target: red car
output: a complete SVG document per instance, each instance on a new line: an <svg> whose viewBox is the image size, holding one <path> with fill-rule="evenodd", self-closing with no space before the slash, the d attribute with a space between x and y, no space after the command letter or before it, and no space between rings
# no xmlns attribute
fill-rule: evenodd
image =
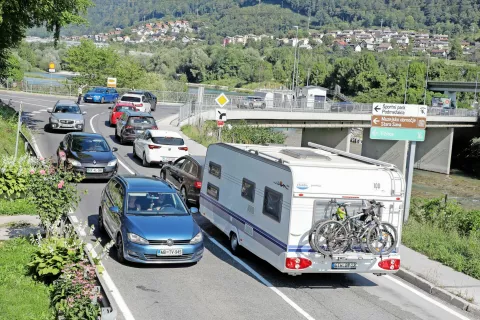
<svg viewBox="0 0 480 320"><path fill-rule="evenodd" d="M110 126L115 126L117 122L117 119L121 117L124 111L130 110L135 111L137 110L134 105L133 103L127 102L118 102L114 107L110 107L108 108L113 110L110 113Z"/></svg>

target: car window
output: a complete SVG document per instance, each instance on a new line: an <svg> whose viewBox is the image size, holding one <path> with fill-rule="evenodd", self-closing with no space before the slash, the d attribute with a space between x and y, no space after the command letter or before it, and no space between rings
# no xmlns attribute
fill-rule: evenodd
<svg viewBox="0 0 480 320"><path fill-rule="evenodd" d="M140 97L128 96L123 96L121 99L121 101L134 102L141 102L141 98Z"/></svg>
<svg viewBox="0 0 480 320"><path fill-rule="evenodd" d="M150 131L149 133L148 131L144 133L144 135L143 139L148 140L152 137L151 136Z"/></svg>
<svg viewBox="0 0 480 320"><path fill-rule="evenodd" d="M180 146L184 145L184 141L182 138L168 137L153 137L152 140L154 143L164 145L169 145Z"/></svg>
<svg viewBox="0 0 480 320"><path fill-rule="evenodd" d="M72 151L77 152L109 152L110 148L107 142L103 138L95 137L94 138L86 136L75 136L72 142Z"/></svg>
<svg viewBox="0 0 480 320"><path fill-rule="evenodd" d="M69 145L69 141L70 135L66 135L63 140L63 142L62 140L64 146L68 149L70 147Z"/></svg>
<svg viewBox="0 0 480 320"><path fill-rule="evenodd" d="M129 116L128 123L130 125L146 125L144 124L151 125L155 125L155 121L153 117L139 116L131 116L130 118Z"/></svg>
<svg viewBox="0 0 480 320"><path fill-rule="evenodd" d="M120 112L133 111L137 110L132 106L117 106L115 110L115 112Z"/></svg>
<svg viewBox="0 0 480 320"><path fill-rule="evenodd" d="M57 105L54 110L53 112L56 113L70 113L79 114L81 113L80 108L76 105Z"/></svg>
<svg viewBox="0 0 480 320"><path fill-rule="evenodd" d="M123 188L117 181L113 180L112 180L108 187L109 193L113 206L115 206L119 208L120 212L124 211L123 210L124 196Z"/></svg>
<svg viewBox="0 0 480 320"><path fill-rule="evenodd" d="M188 171L189 173L192 165L192 162L190 160L186 159L183 164L181 168L181 170L188 173Z"/></svg>
<svg viewBox="0 0 480 320"><path fill-rule="evenodd" d="M180 168L181 168L186 159L185 158L181 158L175 162L174 165L175 167Z"/></svg>
<svg viewBox="0 0 480 320"><path fill-rule="evenodd" d="M95 88L93 91L93 92L98 93L105 93L106 91L105 89L101 88Z"/></svg>
<svg viewBox="0 0 480 320"><path fill-rule="evenodd" d="M189 173L194 176L196 177L198 174L198 166L197 164L192 162L191 169L190 167Z"/></svg>
<svg viewBox="0 0 480 320"><path fill-rule="evenodd" d="M148 99L147 100L146 96L142 96L142 102L146 102Z"/></svg>
<svg viewBox="0 0 480 320"><path fill-rule="evenodd" d="M147 192L133 192L128 194L128 200L127 213L133 214L152 215L189 215L187 208L184 205L177 193Z"/></svg>

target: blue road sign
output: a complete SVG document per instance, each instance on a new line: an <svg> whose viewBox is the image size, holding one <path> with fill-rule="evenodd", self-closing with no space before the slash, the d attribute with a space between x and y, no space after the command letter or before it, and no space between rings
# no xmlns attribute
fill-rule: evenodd
<svg viewBox="0 0 480 320"><path fill-rule="evenodd" d="M423 142L425 139L425 133L426 133L425 129L417 129L395 128L390 128L372 127L370 130L370 139L387 140L412 141L418 141Z"/></svg>

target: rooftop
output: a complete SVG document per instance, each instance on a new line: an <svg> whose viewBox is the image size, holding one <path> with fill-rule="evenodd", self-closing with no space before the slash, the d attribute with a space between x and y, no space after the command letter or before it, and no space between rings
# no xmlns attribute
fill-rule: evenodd
<svg viewBox="0 0 480 320"><path fill-rule="evenodd" d="M157 192L174 193L177 191L166 182L158 178L150 177L146 176L126 175L119 175L119 179L124 181L127 187L127 192Z"/></svg>

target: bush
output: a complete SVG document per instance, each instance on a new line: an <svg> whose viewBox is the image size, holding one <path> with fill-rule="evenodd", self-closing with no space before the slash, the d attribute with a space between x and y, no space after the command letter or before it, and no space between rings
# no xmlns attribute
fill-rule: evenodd
<svg viewBox="0 0 480 320"><path fill-rule="evenodd" d="M21 198L26 200L35 206L36 212L40 217L43 224L48 224L58 220L61 216L65 215L79 203L80 197L77 188L77 184L83 177L68 170L61 168L56 168L53 164L52 160L40 160L27 156L23 156L15 161L12 156L4 156L0 161L0 197L4 200L13 200Z"/></svg>
<svg viewBox="0 0 480 320"><path fill-rule="evenodd" d="M0 215L19 215L23 214L30 215L36 215L37 212L35 204L34 204L28 199L5 200L0 199Z"/></svg>
<svg viewBox="0 0 480 320"><path fill-rule="evenodd" d="M181 128L183 133L204 146L208 146L210 144L220 142L244 144L283 144L286 138L283 133L274 131L270 128L257 127L253 126L248 126L246 122L242 121L237 124L233 124L230 129L227 126L222 129L221 136L221 141L217 140L219 134L216 122L212 121L206 121L201 129L190 125L186 125Z"/></svg>

